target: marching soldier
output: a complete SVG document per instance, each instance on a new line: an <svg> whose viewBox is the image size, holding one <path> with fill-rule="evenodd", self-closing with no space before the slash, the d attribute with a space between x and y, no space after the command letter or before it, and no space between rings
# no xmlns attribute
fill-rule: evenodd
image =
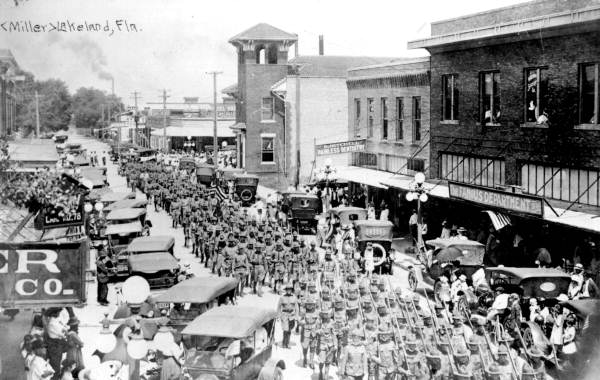
<svg viewBox="0 0 600 380"><path fill-rule="evenodd" d="M362 341L363 333L360 329L352 329L349 334L349 344L342 349L339 364L339 374L341 378L349 380L362 380L365 374L367 374L368 362L366 349Z"/></svg>
<svg viewBox="0 0 600 380"><path fill-rule="evenodd" d="M394 380L399 369L398 362L399 364L398 355L398 348L392 339L393 334L387 325L380 325L378 336L377 355L371 359L378 364L378 379L385 380Z"/></svg>
<svg viewBox="0 0 600 380"><path fill-rule="evenodd" d="M288 281L292 282L292 284L296 290L302 271L302 267L300 253L300 246L298 242L293 242L292 247L290 251L288 265L289 265L288 270Z"/></svg>
<svg viewBox="0 0 600 380"><path fill-rule="evenodd" d="M336 365L339 364L339 359L343 348L347 343L347 334L348 330L347 325L347 317L344 302L344 300L341 296L337 295L333 302L333 318L334 328L338 345L337 346L337 350L335 360Z"/></svg>
<svg viewBox="0 0 600 380"><path fill-rule="evenodd" d="M456 348L456 349L461 348L467 350L466 343L473 333L471 329L463 323L464 319L461 315L453 315L453 324L450 330L452 334L451 343L452 341L452 346Z"/></svg>
<svg viewBox="0 0 600 380"><path fill-rule="evenodd" d="M252 266L252 284L253 292L258 295L262 297L262 287L264 284L266 273L266 258L263 252L264 246L260 243L255 244L255 251L251 254L250 258L250 262Z"/></svg>
<svg viewBox="0 0 600 380"><path fill-rule="evenodd" d="M275 293L278 293L278 284L283 283L284 278L286 273L287 261L287 251L284 247L280 238L276 237L275 245L272 250L271 255L271 262L274 267L272 279L273 283L272 287Z"/></svg>
<svg viewBox="0 0 600 380"><path fill-rule="evenodd" d="M457 348L454 354L454 361L456 365L456 371L454 374L454 380L469 380L473 379L472 367L469 361L469 352L462 348Z"/></svg>
<svg viewBox="0 0 600 380"><path fill-rule="evenodd" d="M280 317L283 334L282 348L289 348L289 345L291 332L294 328L296 318L299 313L298 307L298 300L293 293L293 285L289 283L285 285L285 294L281 297L280 304Z"/></svg>
<svg viewBox="0 0 600 380"><path fill-rule="evenodd" d="M303 357L303 367L307 367L307 353L308 355L308 364L311 369L314 369L314 354L317 347L317 329L319 320L319 316L316 310L316 301L312 298L308 298L305 303L305 312L301 322L301 342Z"/></svg>
<svg viewBox="0 0 600 380"><path fill-rule="evenodd" d="M246 249L243 247L239 247L236 253L232 259L232 269L235 273L235 277L238 278L239 282L238 295L243 296L243 290L246 284L246 281L249 268L250 267L247 255L246 254Z"/></svg>
<svg viewBox="0 0 600 380"><path fill-rule="evenodd" d="M325 311L320 311L321 322L317 331L317 349L319 361L319 380L329 379L329 368L334 360L336 353L336 347L337 345L334 325L330 318L330 313Z"/></svg>
<svg viewBox="0 0 600 380"><path fill-rule="evenodd" d="M424 354L419 351L417 345L417 338L412 334L410 334L406 337L405 342L407 366L408 370L411 374L411 379L420 380L425 380L430 378L429 370L427 366Z"/></svg>
<svg viewBox="0 0 600 380"><path fill-rule="evenodd" d="M377 380L377 362L373 359L377 356L378 336L378 331L376 323L376 318L373 314L365 315L365 324L364 328L365 332L365 343L368 356L368 380Z"/></svg>
<svg viewBox="0 0 600 380"><path fill-rule="evenodd" d="M331 247L327 247L325 254L325 260L321 267L321 283L329 283L328 287L330 286L337 274L337 264L333 259Z"/></svg>
<svg viewBox="0 0 600 380"><path fill-rule="evenodd" d="M321 294L320 311L329 313L331 315L333 311L333 306L331 289L326 287L321 289Z"/></svg>

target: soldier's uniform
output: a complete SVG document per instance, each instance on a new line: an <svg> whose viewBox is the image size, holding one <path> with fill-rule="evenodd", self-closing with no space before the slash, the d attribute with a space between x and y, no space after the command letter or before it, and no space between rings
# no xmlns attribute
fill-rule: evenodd
<svg viewBox="0 0 600 380"><path fill-rule="evenodd" d="M335 361L338 365L342 348L347 344L347 334L348 330L347 323L347 318L344 299L339 296L336 296L333 302L333 320L335 333L338 345L337 350Z"/></svg>
<svg viewBox="0 0 600 380"><path fill-rule="evenodd" d="M332 293L330 288L324 287L321 291L320 311L323 312L329 313L330 317L331 316L333 312L333 308Z"/></svg>
<svg viewBox="0 0 600 380"><path fill-rule="evenodd" d="M319 320L319 316L316 307L316 301L312 298L308 298L305 303L305 311L301 323L301 343L303 355L303 366L306 367L308 359L308 364L312 370L314 366L313 359L317 344L317 331Z"/></svg>
<svg viewBox="0 0 600 380"><path fill-rule="evenodd" d="M243 290L246 284L247 276L249 269L250 265L248 259L245 248L239 247L237 251L233 258L233 269L235 273L235 277L239 279L239 289L238 293L240 296L243 295Z"/></svg>
<svg viewBox="0 0 600 380"><path fill-rule="evenodd" d="M330 313L322 311L320 313L321 321L317 333L318 342L317 344L317 348L319 363L319 380L328 379L329 375L329 368L335 358L336 352L336 344L337 346L334 324L330 317Z"/></svg>
<svg viewBox="0 0 600 380"><path fill-rule="evenodd" d="M366 348L365 347L361 340L364 335L362 331L358 329L352 329L349 334L349 344L342 349L339 362L339 369L340 375L349 380L362 380L367 371L368 363Z"/></svg>
<svg viewBox="0 0 600 380"><path fill-rule="evenodd" d="M289 348L289 344L291 332L293 330L295 322L299 312L298 309L298 300L293 293L293 288L292 284L286 284L285 289L285 294L281 297L279 310L280 314L280 318L283 335L282 348Z"/></svg>
<svg viewBox="0 0 600 380"><path fill-rule="evenodd" d="M274 267L272 279L273 279L273 288L276 293L278 292L277 284L283 282L285 276L287 263L287 251L281 243L281 241L277 241L271 252L271 263Z"/></svg>
<svg viewBox="0 0 600 380"><path fill-rule="evenodd" d="M293 242L288 259L288 281L291 281L295 289L297 288L297 284L299 280L302 273L302 264L300 254L300 248L298 242Z"/></svg>
<svg viewBox="0 0 600 380"><path fill-rule="evenodd" d="M337 269L337 265L332 256L332 253L329 249L325 254L325 260L322 265L321 270L321 282L329 287L333 287Z"/></svg>
<svg viewBox="0 0 600 380"><path fill-rule="evenodd" d="M417 341L415 335L410 334L405 338L406 355L406 359L407 369L411 374L410 378L417 380L426 380L430 378L429 370L426 364L426 359L423 353L420 352L417 347Z"/></svg>
<svg viewBox="0 0 600 380"><path fill-rule="evenodd" d="M378 365L378 378L382 380L394 380L398 367L399 360L398 359L398 348L392 339L392 331L386 326L380 326L378 336L379 342L377 348L377 354L374 359Z"/></svg>
<svg viewBox="0 0 600 380"><path fill-rule="evenodd" d="M369 315L365 315L365 344L368 355L368 380L376 380L378 377L378 373L377 371L378 365L375 359L377 355L378 337L378 331L376 323L376 316L372 314L367 314Z"/></svg>
<svg viewBox="0 0 600 380"><path fill-rule="evenodd" d="M254 294L258 293L259 296L262 296L262 286L264 282L266 274L266 258L263 252L264 246L258 242L255 246L255 250L254 253L251 253L249 260L252 267L252 286Z"/></svg>

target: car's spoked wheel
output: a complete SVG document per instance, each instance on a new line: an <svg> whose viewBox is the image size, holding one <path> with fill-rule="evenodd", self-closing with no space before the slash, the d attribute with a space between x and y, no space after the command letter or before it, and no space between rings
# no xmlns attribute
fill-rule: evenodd
<svg viewBox="0 0 600 380"><path fill-rule="evenodd" d="M414 269L411 269L408 274L408 279L409 289L414 292L415 291L416 291L418 285L418 281L415 271L414 273Z"/></svg>

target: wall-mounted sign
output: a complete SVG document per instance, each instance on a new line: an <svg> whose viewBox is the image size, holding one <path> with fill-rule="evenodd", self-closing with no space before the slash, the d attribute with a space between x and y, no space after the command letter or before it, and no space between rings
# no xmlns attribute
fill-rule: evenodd
<svg viewBox="0 0 600 380"><path fill-rule="evenodd" d="M0 242L0 306L7 308L63 306L69 304L82 304L86 298L85 287L85 272L87 268L89 248L87 239L74 242L54 243L50 242L38 243L22 243Z"/></svg>
<svg viewBox="0 0 600 380"><path fill-rule="evenodd" d="M507 210L543 217L544 205L543 198L534 196L520 194L510 193L488 188L449 181L449 192L450 198L465 200L490 207Z"/></svg>
<svg viewBox="0 0 600 380"><path fill-rule="evenodd" d="M317 156L346 153L357 152L364 152L366 149L366 139L360 139L362 140L357 140L342 142L316 145L316 152Z"/></svg>

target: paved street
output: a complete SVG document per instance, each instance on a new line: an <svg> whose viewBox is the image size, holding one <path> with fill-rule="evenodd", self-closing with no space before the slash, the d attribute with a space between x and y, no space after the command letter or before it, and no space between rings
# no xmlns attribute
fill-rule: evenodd
<svg viewBox="0 0 600 380"><path fill-rule="evenodd" d="M117 301L113 283L110 285L109 296L110 305L105 307L96 304L96 284L89 282L88 287L88 304L83 308L74 310L81 321L80 335L86 344L83 349L84 357L88 360L95 349L94 342L99 330L99 323L105 313L112 315L116 309ZM197 258L190 253L190 248L184 247L184 236L181 228L175 230L171 226L171 219L164 211L156 212L153 205L149 205L147 214L153 225L151 235L167 235L174 236L176 241L175 254L182 264L191 264L191 269L196 276L213 276L204 266L200 265ZM301 367L302 357L299 339L299 335L293 335L291 340L290 349L284 349L276 345L273 356L285 360L287 366L286 377L292 379L318 378L318 372L314 373L310 369ZM265 294L261 297L251 294L247 294L239 301L239 305L244 305L267 308L276 308L280 297L265 288ZM126 183L123 177L118 176L116 165L109 161L107 164L108 180L113 191L127 191ZM72 136L69 141L82 143L89 151L102 151L108 149L106 145L98 141L80 136ZM392 286L398 286L407 287L407 272L396 266L395 275L391 278ZM276 328L276 341L280 342L282 337L280 328ZM333 379L338 379L335 368L331 373ZM313 240L315 236L304 236L308 241ZM263 195L269 189L261 188ZM145 197L140 192L137 197ZM160 291L152 291L156 294Z"/></svg>

